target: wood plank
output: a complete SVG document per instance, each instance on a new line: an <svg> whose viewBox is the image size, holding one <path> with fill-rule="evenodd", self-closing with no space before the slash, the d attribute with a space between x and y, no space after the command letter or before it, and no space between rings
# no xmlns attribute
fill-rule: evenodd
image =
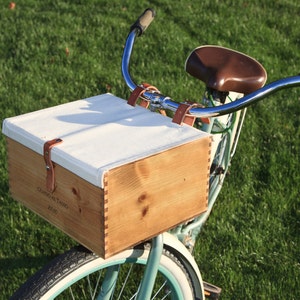
<svg viewBox="0 0 300 300"><path fill-rule="evenodd" d="M46 189L45 184L46 172L43 157L24 146L10 139L7 139L8 153L9 177L10 190L13 198L19 201L31 210L39 215L82 244L102 256L104 256L103 216L103 190L89 183L72 173L58 165L55 166L55 171L57 186L53 193L49 193Z"/></svg>
<svg viewBox="0 0 300 300"><path fill-rule="evenodd" d="M137 240L141 241L173 227L198 215L207 209L207 202L210 150L210 138L206 137L170 150L109 171L107 182L106 206L107 214L107 224L106 233L108 237L106 247L107 252L118 252L121 246L134 244Z"/></svg>

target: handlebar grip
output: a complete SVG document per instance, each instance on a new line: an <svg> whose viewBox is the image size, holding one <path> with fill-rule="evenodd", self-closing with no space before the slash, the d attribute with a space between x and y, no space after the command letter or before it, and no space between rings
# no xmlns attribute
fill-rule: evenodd
<svg viewBox="0 0 300 300"><path fill-rule="evenodd" d="M138 36L141 36L153 20L156 14L154 10L150 8L147 8L143 13L131 27L130 30L131 31L135 29L137 29L139 32Z"/></svg>

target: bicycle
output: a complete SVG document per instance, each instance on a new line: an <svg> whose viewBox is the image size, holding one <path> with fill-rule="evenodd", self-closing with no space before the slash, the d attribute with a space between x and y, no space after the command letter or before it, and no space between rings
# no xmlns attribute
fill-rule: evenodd
<svg viewBox="0 0 300 300"><path fill-rule="evenodd" d="M81 246L75 248L58 257L26 282L14 295L11 299L51 299L59 295L63 298L67 297L63 291L67 289L73 299L76 292L90 293L91 299L147 299L153 298L166 299L204 299L204 297L217 298L220 293L220 289L202 281L201 274L192 255L193 245L210 213L220 191L236 148L245 116L247 107L281 89L300 86L300 75L280 80L264 86L266 79L266 73L263 67L255 60L241 53L225 48L213 46L204 46L194 50L186 61L186 70L193 76L204 82L207 87L202 103L198 104L187 102L183 103L183 117L180 121L186 121L198 128L213 135L212 162L210 172L210 184L208 210L196 219L192 220L156 237L152 240L122 252L105 260L97 256ZM129 71L129 63L136 37L142 34L154 18L154 12L148 8L133 25L127 38L122 61L122 70L124 79L130 90L134 91L141 90L142 105L149 106L150 111L171 111L175 116L181 104L160 93L157 89L147 85L137 86L131 78ZM238 62L247 66L242 74L235 68ZM93 280L95 281L94 289L89 289ZM73 283L79 281L78 287L73 287ZM141 283L135 279L142 277ZM224 67L224 61L230 62ZM86 279L87 286L82 282Z"/></svg>

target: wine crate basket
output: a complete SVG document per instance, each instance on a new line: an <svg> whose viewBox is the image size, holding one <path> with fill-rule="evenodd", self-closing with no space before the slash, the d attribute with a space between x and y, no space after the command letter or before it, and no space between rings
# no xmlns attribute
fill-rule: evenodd
<svg viewBox="0 0 300 300"><path fill-rule="evenodd" d="M141 107L129 106L126 101L109 94L105 94L10 118L4 119L2 129L7 141L9 180L10 190L12 197L82 244L102 257L106 258L150 238L198 215L207 209L208 185L211 137L207 134L187 125L178 125L169 118Z"/></svg>

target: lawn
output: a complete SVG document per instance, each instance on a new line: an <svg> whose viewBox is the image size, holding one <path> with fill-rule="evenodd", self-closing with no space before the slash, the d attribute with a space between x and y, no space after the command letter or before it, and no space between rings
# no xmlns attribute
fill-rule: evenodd
<svg viewBox="0 0 300 300"><path fill-rule="evenodd" d="M158 87L165 94L179 100L198 100L205 89L202 84L185 73L183 66L190 51L203 44L214 44L232 48L254 57L263 64L268 73L268 83L283 77L299 74L300 48L300 4L296 1L287 0L245 1L220 1L216 0L190 1L153 1L55 0L49 1L19 0L13 10L9 8L9 2L0 1L0 109L1 119L56 105L62 103L108 92L124 98L128 97L129 93L122 79L120 68L123 45L130 26L139 14L147 7L153 7L157 12L157 17L136 45L131 67L136 82L146 81ZM249 109L239 145L223 190L211 215L197 242L195 255L204 279L223 288L222 299L300 299L300 197L299 192L300 174L299 170L300 136L300 89L282 91L255 105ZM0 185L0 299L7 299L24 280L53 257L71 247L74 242L9 197L5 139L1 134Z"/></svg>

